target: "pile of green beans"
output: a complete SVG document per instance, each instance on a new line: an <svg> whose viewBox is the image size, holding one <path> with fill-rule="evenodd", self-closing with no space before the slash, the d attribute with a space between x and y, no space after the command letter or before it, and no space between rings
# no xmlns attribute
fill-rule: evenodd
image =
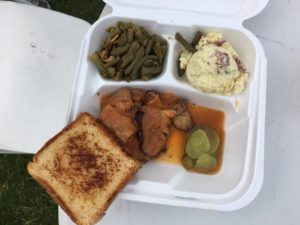
<svg viewBox="0 0 300 225"><path fill-rule="evenodd" d="M165 58L167 51L167 41L160 36L155 34L151 35L145 28L136 25L130 22L126 22L118 21L116 26L112 26L106 29L109 34L102 42L100 49L93 54L89 56L90 61L94 63L98 67L100 74L103 78L115 80L124 80L128 81L137 80L143 80L145 81L156 77L162 72Z"/></svg>

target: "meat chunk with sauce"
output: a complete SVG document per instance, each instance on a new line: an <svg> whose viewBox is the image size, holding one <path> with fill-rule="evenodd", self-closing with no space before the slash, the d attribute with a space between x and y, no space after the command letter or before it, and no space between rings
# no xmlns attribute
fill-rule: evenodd
<svg viewBox="0 0 300 225"><path fill-rule="evenodd" d="M145 96L145 92L144 90L135 88L136 89L132 89L130 90L131 98L133 102L137 107L137 105L139 106L141 105L143 100Z"/></svg>
<svg viewBox="0 0 300 225"><path fill-rule="evenodd" d="M173 118L173 123L176 128L184 131L187 131L191 129L193 125L191 118L188 112L189 111L185 111L181 113Z"/></svg>
<svg viewBox="0 0 300 225"><path fill-rule="evenodd" d="M159 152L165 148L166 141L168 136L170 132L169 127L171 123L171 119L174 114L170 111L166 110L162 110L147 106L142 108L144 113L142 120L142 124L143 140L142 148L145 153L151 157L156 156Z"/></svg>
<svg viewBox="0 0 300 225"><path fill-rule="evenodd" d="M179 129L185 131L190 129L192 125L192 121L186 107L186 103L180 100L175 94L165 93L159 93L152 91L145 91L141 89L120 89L108 98L101 106L100 118L103 123L114 132L124 145L128 153L133 157L141 161L145 161L152 157L154 157L165 148L167 138L170 132L170 127L173 121L174 126Z"/></svg>
<svg viewBox="0 0 300 225"><path fill-rule="evenodd" d="M148 91L146 94L143 102L145 106L148 106L154 108L161 109L162 107L162 103L160 97L161 96L157 93L153 91Z"/></svg>
<svg viewBox="0 0 300 225"><path fill-rule="evenodd" d="M187 107L185 102L181 101L182 102L179 102L173 106L173 110L175 110L176 114L176 116L172 119L174 126L178 129L185 131L187 131L192 128L193 124L193 123L188 111L187 112Z"/></svg>
<svg viewBox="0 0 300 225"><path fill-rule="evenodd" d="M133 108L134 106L134 102L132 101L131 94L129 90L130 89L120 89L112 95L112 96L108 98L102 107L106 108L105 107L106 105L110 105L120 112L125 112Z"/></svg>
<svg viewBox="0 0 300 225"><path fill-rule="evenodd" d="M113 131L114 131L116 135L120 138L123 143L127 142L129 138L137 132L137 128L135 123L133 119L121 113L114 107L110 104L104 107L101 111L100 116L101 121L109 128Z"/></svg>
<svg viewBox="0 0 300 225"><path fill-rule="evenodd" d="M141 149L141 145L138 139L137 134L136 135L132 135L127 141L124 145L127 152L134 158L140 161L145 161L149 160L149 156L144 153Z"/></svg>
<svg viewBox="0 0 300 225"><path fill-rule="evenodd" d="M162 103L162 109L172 109L174 106L179 100L178 96L174 94L170 93L160 93L160 99Z"/></svg>

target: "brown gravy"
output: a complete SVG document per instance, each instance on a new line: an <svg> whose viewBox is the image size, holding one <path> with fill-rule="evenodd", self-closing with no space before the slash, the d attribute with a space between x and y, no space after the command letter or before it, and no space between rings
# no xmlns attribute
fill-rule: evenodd
<svg viewBox="0 0 300 225"><path fill-rule="evenodd" d="M220 169L222 162L225 133L224 128L225 116L224 112L210 108L198 105L190 104L188 106L188 110L193 121L194 125L207 125L211 127L216 130L219 135L220 139L220 144L218 149L217 160L217 167L207 172L206 170L200 171L198 170L197 172L208 174L213 174L217 173ZM184 153L185 146L187 135L187 133L179 130L173 127L173 129L168 139L166 144L167 148L165 152L155 159L157 161L174 164L182 165L181 160ZM100 107L103 107L110 95L103 95L100 99Z"/></svg>

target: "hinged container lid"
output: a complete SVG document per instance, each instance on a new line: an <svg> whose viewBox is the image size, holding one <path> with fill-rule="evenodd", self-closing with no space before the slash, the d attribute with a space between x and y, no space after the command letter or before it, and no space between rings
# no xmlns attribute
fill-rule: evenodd
<svg viewBox="0 0 300 225"><path fill-rule="evenodd" d="M28 153L35 153L47 140L53 136L64 127L67 121L69 107L72 96L72 92L78 56L81 42L90 25L85 21L53 11L33 6L5 1L0 1L0 25L1 29L0 44L0 149Z"/></svg>
<svg viewBox="0 0 300 225"><path fill-rule="evenodd" d="M249 18L254 16L261 12L266 5L269 0L208 0L183 0L185 1L177 0L141 0L137 1L133 0L103 0L115 9L121 7L125 7L145 9L146 8L154 11L156 10L168 11L184 13L194 15L205 15L209 16L226 18L239 20L242 21ZM155 12L159 14L159 11ZM134 12L132 15L134 16Z"/></svg>

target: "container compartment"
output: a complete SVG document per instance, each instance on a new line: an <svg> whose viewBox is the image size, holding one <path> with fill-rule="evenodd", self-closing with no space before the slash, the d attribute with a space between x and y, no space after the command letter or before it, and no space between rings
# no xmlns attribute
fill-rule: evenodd
<svg viewBox="0 0 300 225"><path fill-rule="evenodd" d="M243 33L237 30L231 29L217 28L198 26L192 26L189 31L185 33L181 32L180 33L186 40L190 42L197 31L201 31L204 35L211 31L220 32L223 34L223 39L230 43L237 52L243 63L244 63L245 67L249 73L249 80L247 85L246 90L249 89L249 85L252 83L255 78L255 70L257 54L255 47L249 38ZM172 66L172 73L176 80L187 82L187 81L184 75L181 79L178 75L177 68L176 69L177 60L179 55L184 49L181 44L174 40L172 41L173 47L172 64L176 66Z"/></svg>
<svg viewBox="0 0 300 225"><path fill-rule="evenodd" d="M197 195L197 193L218 194L222 194L233 190L239 183L244 173L244 163L246 159L247 146L248 140L252 139L248 137L249 131L249 118L245 115L237 113L230 101L222 101L211 95L201 95L197 91L184 89L180 87L161 84L161 85L145 83L138 85L131 83L121 87L134 88L141 88L147 90L152 90L160 92L168 92L175 93L182 98L186 99L190 102L199 105L220 110L225 113L225 122L224 126L225 132L225 140L223 152L222 164L220 169L216 174L212 175L201 174L187 171L181 165L169 164L157 161L153 161L144 166L139 172L134 182L136 186L140 186L140 182L157 185L165 185L173 192L179 191L190 192ZM99 95L94 103L93 108L98 108L94 111L96 117L99 113L99 98L112 93L119 89L121 85L113 84L104 84L98 91ZM160 189L153 188L150 192L155 192L156 189L159 193Z"/></svg>

